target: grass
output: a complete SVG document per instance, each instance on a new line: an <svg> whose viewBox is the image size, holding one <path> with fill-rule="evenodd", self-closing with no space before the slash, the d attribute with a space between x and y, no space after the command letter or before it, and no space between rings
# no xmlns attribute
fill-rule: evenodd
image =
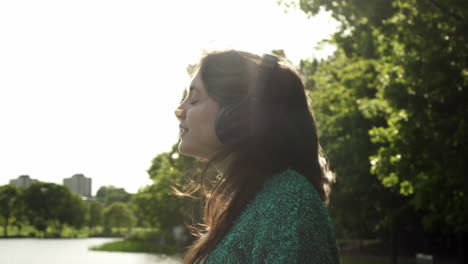
<svg viewBox="0 0 468 264"><path fill-rule="evenodd" d="M121 237L129 233L128 228L112 228L111 234L106 234L103 227L98 227L91 229L85 226L79 230L65 225L61 231L59 232L51 227L48 227L46 233L37 230L31 225L25 225L20 231L18 228L11 226L8 227L8 237L12 238L25 237L31 237L64 238L75 238L98 237ZM138 231L139 232L147 231L151 231L151 229L145 228L134 228L132 232ZM0 238L4 237L3 236L3 227L0 227Z"/></svg>
<svg viewBox="0 0 468 264"><path fill-rule="evenodd" d="M139 231L141 232L136 232L121 241L117 241L106 243L100 246L95 247L91 248L94 250L113 251L135 252L154 253L160 253L164 254L171 255L178 253L178 248L171 234L166 232L156 231Z"/></svg>
<svg viewBox="0 0 468 264"><path fill-rule="evenodd" d="M35 228L32 226L25 226L21 229L21 233L16 227L9 226L7 230L8 234L8 237L29 237L30 235L31 234L36 232ZM2 236L3 238L4 232L4 228L2 227L0 227L0 236Z"/></svg>
<svg viewBox="0 0 468 264"><path fill-rule="evenodd" d="M139 253L160 253L170 255L177 254L177 248L173 246L169 245L160 245L159 243L144 241L122 240L124 241L117 241L106 243L102 245L90 248L91 250L106 251L130 252Z"/></svg>
<svg viewBox="0 0 468 264"><path fill-rule="evenodd" d="M78 238L89 237L93 233L88 227L84 227L78 230L67 226L64 226L60 233L51 227L48 227L45 233L37 230L31 225L27 225L20 230L15 227L8 227L8 237L41 237L74 238ZM3 228L0 228L0 236L3 236Z"/></svg>

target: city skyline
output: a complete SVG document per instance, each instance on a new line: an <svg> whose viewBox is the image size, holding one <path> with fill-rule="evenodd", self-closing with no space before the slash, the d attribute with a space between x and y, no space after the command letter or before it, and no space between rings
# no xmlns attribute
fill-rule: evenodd
<svg viewBox="0 0 468 264"><path fill-rule="evenodd" d="M95 197L92 190L92 178L89 178L82 174L75 174L70 177L62 179L62 185L68 187L72 191L76 193L85 198L91 198ZM29 175L20 175L18 178L9 180L9 184L15 185L22 188L27 188L31 185L35 183L42 182L51 183L49 182L43 181L36 179L31 178ZM100 189L98 188L96 192ZM110 186L111 185L105 185Z"/></svg>
<svg viewBox="0 0 468 264"><path fill-rule="evenodd" d="M111 184L103 185L98 188L92 188L92 178L87 177L81 173L77 173L68 178L63 178L61 183L53 183L61 185L66 186L71 190L83 197L90 198L94 198L99 190L99 188L112 186L116 188L120 188L124 190L128 193L133 194L135 193L129 192L124 187ZM39 179L34 179L29 176L31 175L24 174L26 175L21 175L14 179L9 179L9 182L6 184L11 184L23 188L28 188L31 184L39 182L52 183L47 181L42 181ZM80 191L79 188L81 187L74 187L73 184L67 184L65 180L70 180L77 177L84 177L85 179L89 179L89 192L88 190Z"/></svg>

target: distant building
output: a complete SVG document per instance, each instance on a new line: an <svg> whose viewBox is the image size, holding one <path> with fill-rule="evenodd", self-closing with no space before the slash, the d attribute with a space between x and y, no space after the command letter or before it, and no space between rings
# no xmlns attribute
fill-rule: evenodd
<svg viewBox="0 0 468 264"><path fill-rule="evenodd" d="M86 197L91 197L91 190L92 182L91 178L87 178L82 174L76 174L71 177L72 178L67 178L63 179L63 184L79 195Z"/></svg>
<svg viewBox="0 0 468 264"><path fill-rule="evenodd" d="M29 175L22 175L17 178L18 179L13 179L9 181L10 184L18 186L23 188L27 188L28 187L32 184L38 182L37 180L33 179L31 179Z"/></svg>

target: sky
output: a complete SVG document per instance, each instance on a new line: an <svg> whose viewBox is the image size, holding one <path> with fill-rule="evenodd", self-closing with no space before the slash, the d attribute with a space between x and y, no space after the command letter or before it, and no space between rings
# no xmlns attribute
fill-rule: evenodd
<svg viewBox="0 0 468 264"><path fill-rule="evenodd" d="M58 183L80 172L93 180L92 192L96 193L100 186L113 185L134 193L141 187L152 183L146 171L157 154L168 151L178 141L179 129L174 112L190 80L186 70L187 65L197 62L203 50L234 48L261 54L276 49L283 49L290 60L297 65L301 59L327 57L334 51L331 45L316 50L318 41L329 38L339 24L324 12L311 19L299 10L292 9L285 12L286 8L277 4L275 0L198 0L163 1L127 0L81 0L77 1L59 0L16 0L12 1L0 1L0 185L8 184L9 180L24 174L41 181Z"/></svg>

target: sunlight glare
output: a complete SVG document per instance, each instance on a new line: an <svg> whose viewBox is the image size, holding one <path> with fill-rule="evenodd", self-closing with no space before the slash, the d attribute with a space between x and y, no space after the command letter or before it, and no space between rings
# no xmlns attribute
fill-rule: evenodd
<svg viewBox="0 0 468 264"><path fill-rule="evenodd" d="M334 50L314 51L315 44L336 30L337 23L325 13L311 19L296 9L285 14L284 8L269 0L249 1L245 0L233 1L208 0L204 1L150 1L98 0L64 1L57 0L35 1L1 1L0 4L0 152L0 186L24 173L36 179L58 183L76 173L82 173L93 179L93 194L102 185L114 185L132 192L151 182L146 172L153 158L159 153L170 150L178 136L178 122L173 113L189 80L186 70L187 65L196 63L202 51L218 48L233 48L262 53L284 48L289 59L297 65L301 59L312 57L324 58Z"/></svg>

